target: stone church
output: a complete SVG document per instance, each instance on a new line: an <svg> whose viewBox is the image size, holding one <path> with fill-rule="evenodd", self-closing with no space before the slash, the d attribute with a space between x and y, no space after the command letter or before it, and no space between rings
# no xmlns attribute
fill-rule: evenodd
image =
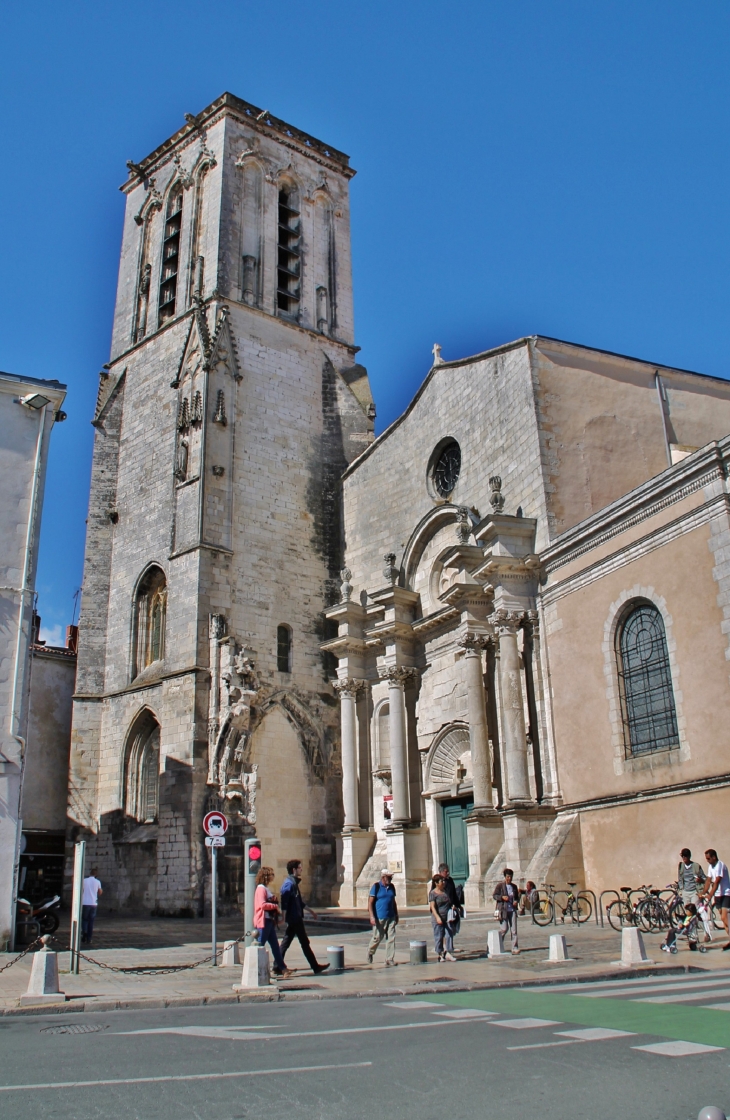
<svg viewBox="0 0 730 1120"><path fill-rule="evenodd" d="M306 887L318 901L360 907L380 866L391 865L401 899L421 904L430 870L446 857L473 907L483 905L504 862L538 883L574 880L595 888L669 879L679 847L727 846L730 578L727 466L730 458L730 383L535 335L459 361L443 361L437 346L429 374L405 414L374 440L374 403L353 335L347 156L235 96L224 94L139 163L130 162L112 351L99 387L71 752L68 841L86 837L112 907L191 915L203 912L210 883L201 823L207 809L225 810L231 824L221 870L221 903L239 903L244 838L256 834L279 877L290 857L303 858Z"/></svg>

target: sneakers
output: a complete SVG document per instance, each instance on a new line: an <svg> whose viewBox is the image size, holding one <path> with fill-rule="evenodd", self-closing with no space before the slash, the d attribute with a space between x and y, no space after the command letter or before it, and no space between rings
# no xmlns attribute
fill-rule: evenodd
<svg viewBox="0 0 730 1120"><path fill-rule="evenodd" d="M520 950L519 948L513 948L511 951L512 955L519 955L521 951Z"/></svg>
<svg viewBox="0 0 730 1120"><path fill-rule="evenodd" d="M388 960L385 961L385 966L388 967L397 967L397 962Z"/></svg>
<svg viewBox="0 0 730 1120"><path fill-rule="evenodd" d="M438 957L438 963L443 963L446 959L445 955L441 953Z"/></svg>
<svg viewBox="0 0 730 1120"><path fill-rule="evenodd" d="M285 968L284 970L280 971L274 970L274 976L280 980L289 978L294 974L292 969Z"/></svg>
<svg viewBox="0 0 730 1120"><path fill-rule="evenodd" d="M661 950L665 952L670 953L671 951L669 946L665 944L661 945Z"/></svg>
<svg viewBox="0 0 730 1120"><path fill-rule="evenodd" d="M368 952L367 957L368 964L373 965L374 955Z"/></svg>
<svg viewBox="0 0 730 1120"><path fill-rule="evenodd" d="M458 959L451 953L447 952L443 954L443 959L446 961L454 962Z"/></svg>
<svg viewBox="0 0 730 1120"><path fill-rule="evenodd" d="M318 975L325 972L330 967L329 963L322 965L318 965L312 970L315 975Z"/></svg>

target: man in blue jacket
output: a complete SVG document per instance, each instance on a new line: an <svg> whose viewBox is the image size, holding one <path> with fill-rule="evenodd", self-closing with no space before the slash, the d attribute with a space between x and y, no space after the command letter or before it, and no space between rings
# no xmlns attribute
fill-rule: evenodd
<svg viewBox="0 0 730 1120"><path fill-rule="evenodd" d="M317 915L303 901L299 887L302 875L302 865L300 860L290 860L287 864L288 876L281 887L280 902L286 922L286 931L280 945L282 957L284 957L293 940L297 938L307 961L315 976L329 969L329 964L320 965L312 949L304 924L304 911L307 910L316 921Z"/></svg>

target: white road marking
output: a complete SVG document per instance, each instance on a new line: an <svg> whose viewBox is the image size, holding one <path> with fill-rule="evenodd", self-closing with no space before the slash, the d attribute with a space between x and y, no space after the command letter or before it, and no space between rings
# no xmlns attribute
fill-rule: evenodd
<svg viewBox="0 0 730 1120"><path fill-rule="evenodd" d="M500 1013L467 1008L462 1009L442 1010L434 1012L434 1014L455 1019L467 1019L486 1018Z"/></svg>
<svg viewBox="0 0 730 1120"><path fill-rule="evenodd" d="M660 1004L688 1002L708 998L709 993L705 990L680 994L676 994L660 996L635 998L631 1002L640 1002ZM730 996L730 988L718 988L711 994L718 997L725 997Z"/></svg>
<svg viewBox="0 0 730 1120"><path fill-rule="evenodd" d="M385 1006L401 1009L440 1008L444 1006L442 1004L423 1000L406 1000L404 1001L394 1001L386 1003Z"/></svg>
<svg viewBox="0 0 730 1120"><path fill-rule="evenodd" d="M685 981L680 981L674 976L671 981L665 981L658 977L654 978L638 979L631 981L618 978L611 981L574 983L568 984L555 984L534 986L529 990L540 993L545 992L556 993L577 991L583 993L592 992L604 988L607 992L621 988L656 988L660 985L675 984L680 988L688 984L694 985L712 983L707 977L708 969L699 979L693 979L692 974L686 974ZM712 971L712 977L719 977L725 982L730 976L730 969Z"/></svg>
<svg viewBox="0 0 730 1120"><path fill-rule="evenodd" d="M588 1040L572 1039L565 1040L514 1046L505 1047L509 1051L531 1050L533 1049L557 1047L578 1044Z"/></svg>
<svg viewBox="0 0 730 1120"><path fill-rule="evenodd" d="M543 1027L555 1025L560 1025L560 1021L548 1020L536 1018L527 1017L502 1020L490 1020L491 1025L495 1025L515 1029L527 1029Z"/></svg>
<svg viewBox="0 0 730 1120"><path fill-rule="evenodd" d="M672 1057L686 1056L723 1050L725 1048L677 1040L631 1047L632 1049Z"/></svg>
<svg viewBox="0 0 730 1120"><path fill-rule="evenodd" d="M706 1005L702 1005L702 1009L714 1009L724 1011L730 1011L730 1003L718 1003L720 1004Z"/></svg>
<svg viewBox="0 0 730 1120"><path fill-rule="evenodd" d="M128 1035L172 1034L199 1037L207 1037L267 1041L289 1038L300 1038L384 1032L389 1031L445 1027L463 1025L464 1019L434 1020L430 1019L421 1023L391 1024L381 1026L293 1032L284 1032L270 1035L263 1032L255 1035L245 1033L246 1028L239 1028L238 1032L227 1028L205 1027L157 1028L123 1032L115 1032L113 1036ZM553 1021L531 1020L530 1023L550 1025ZM474 1022L479 1020L469 1019L465 1022Z"/></svg>
<svg viewBox="0 0 730 1120"><path fill-rule="evenodd" d="M620 985L613 989L598 991L589 991L573 993L588 998L611 998L615 996L643 996L651 992L679 992L691 989L700 989L700 996L703 989L710 988L717 985L717 979L692 980L688 979L683 982L664 983L656 981L640 985Z"/></svg>
<svg viewBox="0 0 730 1120"><path fill-rule="evenodd" d="M584 1041L596 1041L609 1039L620 1037L635 1036L636 1032L630 1032L622 1030L596 1027L591 1027L554 1033L558 1035Z"/></svg>
<svg viewBox="0 0 730 1120"><path fill-rule="evenodd" d="M89 1087L144 1084L253 1077L337 1070L370 1067L373 1062L363 1062L269 1069L198 1074L166 1075L148 1077L108 1079L15 1085L0 1085L0 1092L7 1092L37 1090L54 1090L68 1088L76 1089Z"/></svg>

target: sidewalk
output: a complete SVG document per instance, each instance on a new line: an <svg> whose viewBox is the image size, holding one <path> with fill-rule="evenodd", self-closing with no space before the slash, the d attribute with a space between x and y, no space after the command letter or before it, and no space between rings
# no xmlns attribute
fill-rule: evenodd
<svg viewBox="0 0 730 1120"><path fill-rule="evenodd" d="M28 984L32 953L0 975L0 1014L46 1014L50 1011L102 1011L262 1000L340 998L532 984L548 980L591 979L618 974L623 976L641 972L730 969L730 959L721 951L725 938L717 932L707 954L690 953L684 948L674 957L660 951L663 935L644 935L647 954L656 964L639 970L621 970L617 964L621 954L621 934L590 924L538 927L526 919L519 920L520 955L491 960L486 957L487 931L497 928L494 918L483 913L467 916L456 942L457 962L437 964L433 951L430 919L425 911L409 910L399 924L396 957L398 968L386 968L382 945L370 967L366 957L369 934L360 916L324 911L322 923L308 922L308 928L317 959L326 964L328 944L345 946L345 972L312 976L297 942L288 950L287 963L296 975L267 989L236 993L231 989L241 980L241 967L223 968L204 964L194 969L160 976L111 972L82 960L79 976L69 974L69 952L59 953L60 986L68 998L64 1004L20 1008L18 1001ZM211 954L209 923L193 920L100 918L90 956L104 965L125 968L157 969L196 962ZM547 963L549 935L564 933L572 960L560 963ZM409 940L426 940L430 962L422 966L409 964ZM219 921L218 944L241 935L242 924L239 918ZM58 939L67 944L67 934L59 929ZM0 967L13 957L0 954Z"/></svg>

